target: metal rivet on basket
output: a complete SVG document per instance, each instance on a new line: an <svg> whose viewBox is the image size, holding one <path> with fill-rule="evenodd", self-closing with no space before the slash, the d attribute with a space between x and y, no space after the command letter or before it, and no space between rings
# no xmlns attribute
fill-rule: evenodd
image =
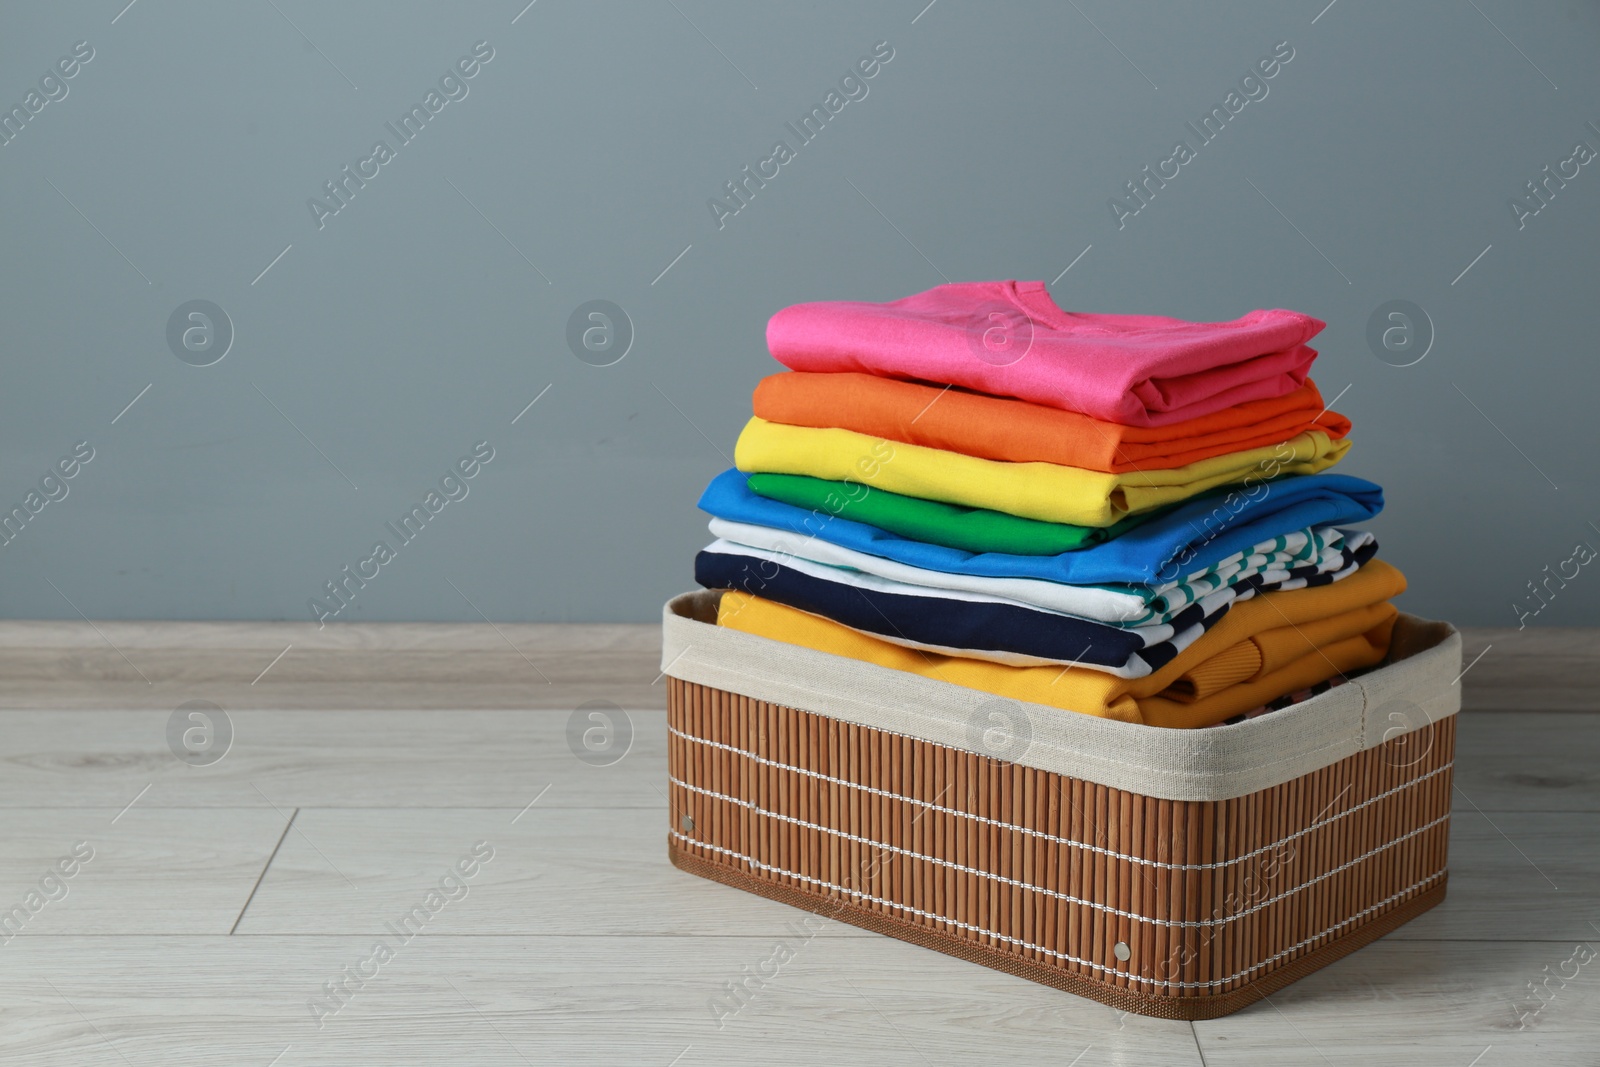
<svg viewBox="0 0 1600 1067"><path fill-rule="evenodd" d="M684 814L680 820L680 826L684 832L693 832L695 823L692 816L688 814Z"/></svg>
<svg viewBox="0 0 1600 1067"><path fill-rule="evenodd" d="M1126 962L1131 956L1131 950L1127 943L1119 941L1114 946L1114 954L1117 960Z"/></svg>

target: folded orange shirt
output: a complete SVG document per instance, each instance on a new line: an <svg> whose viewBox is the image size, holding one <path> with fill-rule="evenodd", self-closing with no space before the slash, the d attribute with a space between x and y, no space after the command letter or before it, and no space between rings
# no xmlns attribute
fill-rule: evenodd
<svg viewBox="0 0 1600 1067"><path fill-rule="evenodd" d="M1043 462L1109 473L1182 467L1199 460L1284 442L1314 427L1335 440L1345 438L1351 425L1347 417L1325 410L1323 399L1311 380L1285 396L1252 401L1183 422L1157 427L1135 427L1106 422L1075 412L954 388L945 388L854 372L788 372L765 377L754 392L754 414L765 421L812 428L841 428L880 438L1005 462Z"/></svg>

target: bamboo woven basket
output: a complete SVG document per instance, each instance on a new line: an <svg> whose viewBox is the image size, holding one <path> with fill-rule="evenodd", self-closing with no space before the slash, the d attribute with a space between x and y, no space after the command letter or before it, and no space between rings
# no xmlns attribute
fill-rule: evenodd
<svg viewBox="0 0 1600 1067"><path fill-rule="evenodd" d="M1444 893L1461 639L1451 626L1401 615L1387 664L1349 683L1270 715L1208 730L1171 730L1114 722L1018 702L714 626L717 592L675 597L664 612L663 670L669 677L670 858L685 871L1134 1012L1166 1018L1201 1019L1229 1014L1368 943L1438 903Z"/></svg>

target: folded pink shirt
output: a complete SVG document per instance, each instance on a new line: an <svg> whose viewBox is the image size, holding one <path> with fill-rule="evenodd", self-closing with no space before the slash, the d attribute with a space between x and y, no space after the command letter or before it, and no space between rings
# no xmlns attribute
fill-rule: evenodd
<svg viewBox="0 0 1600 1067"><path fill-rule="evenodd" d="M771 355L793 370L820 372L852 371L953 385L1072 411L1128 426L1161 426L1205 415L1245 402L1282 396L1302 386L1316 352L1304 344L1326 325L1314 317L1287 310L1257 310L1231 322L1199 323L1159 316L1072 313L1058 308L1041 282L1000 281L950 284L888 303L829 301L790 306L773 316L766 331Z"/></svg>

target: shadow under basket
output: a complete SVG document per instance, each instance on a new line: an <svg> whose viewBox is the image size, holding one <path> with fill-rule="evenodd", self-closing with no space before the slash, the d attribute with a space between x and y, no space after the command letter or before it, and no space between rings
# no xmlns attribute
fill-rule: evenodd
<svg viewBox="0 0 1600 1067"><path fill-rule="evenodd" d="M717 591L677 596L664 611L663 670L669 677L670 860L690 873L1143 1015L1192 1020L1227 1015L1356 950L1440 902L1444 896L1461 642L1453 627L1401 614L1386 664L1301 704L1229 726L1176 730L1116 722L1015 701L715 626Z"/></svg>

